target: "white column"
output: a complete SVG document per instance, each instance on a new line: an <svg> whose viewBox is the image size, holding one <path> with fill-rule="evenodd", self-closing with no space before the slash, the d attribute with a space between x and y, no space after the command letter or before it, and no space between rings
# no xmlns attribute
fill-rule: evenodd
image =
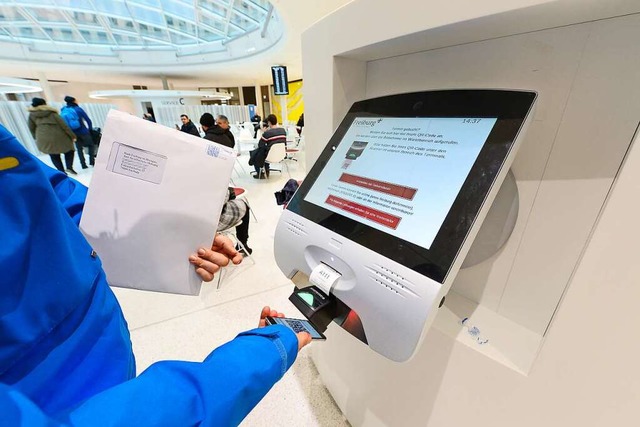
<svg viewBox="0 0 640 427"><path fill-rule="evenodd" d="M43 72L38 72L37 74L39 82L43 90L45 99L46 99L48 103L58 101L62 102L62 100L58 100L54 99L54 95L50 85L49 84L48 80Z"/></svg>
<svg viewBox="0 0 640 427"><path fill-rule="evenodd" d="M260 85L257 85L253 88L255 89L256 105L256 113L260 115L260 116L264 118L263 110L262 105L263 100L262 97Z"/></svg>
<svg viewBox="0 0 640 427"><path fill-rule="evenodd" d="M160 77L162 82L163 90L169 90L169 86L168 81L166 77L167 76L161 75Z"/></svg>
<svg viewBox="0 0 640 427"><path fill-rule="evenodd" d="M280 95L275 97L279 98L279 99L282 117L280 118L279 118L282 124L285 125L287 124L288 120L287 98L287 96L285 95Z"/></svg>
<svg viewBox="0 0 640 427"><path fill-rule="evenodd" d="M242 86L238 86L238 96L240 104L241 105L245 105L244 98L244 90Z"/></svg>

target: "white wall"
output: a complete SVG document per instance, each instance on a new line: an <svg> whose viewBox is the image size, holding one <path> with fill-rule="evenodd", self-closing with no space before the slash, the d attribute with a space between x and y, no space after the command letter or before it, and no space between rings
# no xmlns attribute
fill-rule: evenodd
<svg viewBox="0 0 640 427"><path fill-rule="evenodd" d="M507 247L479 273L488 284L478 289L468 280L455 284L459 292L542 336L554 316L531 369L523 374L437 328L430 330L414 360L398 365L383 359L333 325L327 333L328 341L314 348L314 359L326 384L353 425L433 426L488 425L494 426L635 425L640 418L636 409L640 401L640 372L634 367L640 351L628 326L640 322L635 303L640 295L640 268L634 260L640 229L635 222L640 206L635 202L640 171L640 147L632 149L601 217L597 218L640 117L640 46L640 15L631 16L501 38L510 34L640 11L637 2L561 1L471 21L433 30L428 28L537 2L477 2L454 0L436 8L417 1L395 2L393 9L374 0L354 2L309 30L303 40L308 155L313 162L352 101L392 93L447 87L497 87L534 89L541 93L536 117L514 167L522 202L517 227ZM399 22L403 25L373 25L382 22ZM359 22L357 32L348 23Z"/></svg>
<svg viewBox="0 0 640 427"><path fill-rule="evenodd" d="M396 45L386 50L376 46L375 52L359 56L348 53L353 50L417 32L491 14L547 2L550 0L492 0L479 2L470 0L458 0L434 3L429 1L407 0L396 2L392 5L383 0L355 0L314 25L302 34L302 54L305 85L305 132L307 141L327 141L343 116L353 102L364 98L363 80L356 84L348 78L349 73L338 73L333 64L346 56L362 63L371 58L383 58L405 52ZM308 144L307 167L311 166L319 154L323 143ZM307 125L307 115L311 119Z"/></svg>
<svg viewBox="0 0 640 427"><path fill-rule="evenodd" d="M75 82L71 81L67 83L51 83L51 89L54 95L55 99L50 101L63 102L65 96L69 95L75 97L79 104L91 103L98 104L100 103L116 105L119 110L134 114L135 110L133 103L127 99L93 99L89 97L89 92L100 90L107 90L130 89L130 87L125 88L121 85L107 84L96 82L92 83L82 82Z"/></svg>
<svg viewBox="0 0 640 427"><path fill-rule="evenodd" d="M391 5L385 0L354 0L303 33L302 38L302 54L305 85L305 131L307 140L319 142L309 144L307 156L308 166L312 165L320 152L323 141L327 141L343 116L353 102L364 98L364 88L359 92L350 84L345 85L335 81L337 74L332 63L340 58L348 58L362 62L471 42L542 29L633 13L638 7L637 0L490 0L480 2L473 0L450 0L446 2L437 2L414 0L401 0ZM343 73L338 79L346 78ZM483 22L477 23L482 16Z"/></svg>

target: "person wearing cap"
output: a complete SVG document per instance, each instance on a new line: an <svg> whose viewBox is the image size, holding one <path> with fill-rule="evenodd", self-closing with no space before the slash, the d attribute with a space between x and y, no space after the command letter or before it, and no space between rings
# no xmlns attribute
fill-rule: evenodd
<svg viewBox="0 0 640 427"><path fill-rule="evenodd" d="M205 134L203 138L220 144L226 146L230 148L234 148L235 142L230 139L227 133L231 133L216 124L216 121L211 113L204 113L200 119L200 123Z"/></svg>
<svg viewBox="0 0 640 427"><path fill-rule="evenodd" d="M72 108L77 116L79 125L78 127L70 126L75 134L76 136L76 146L80 162L83 169L88 168L84 155L83 147L87 147L89 154L89 163L92 167L95 162L95 146L90 134L90 129L92 129L92 121L84 110L77 104L76 99L72 96L67 95L64 99L66 106L62 109ZM65 115L63 111L60 111L64 118Z"/></svg>
<svg viewBox="0 0 640 427"><path fill-rule="evenodd" d="M58 113L56 109L47 105L45 99L36 97L35 96L29 109L28 125L31 133L35 140L38 148L41 152L49 155L52 162L57 169L64 173L77 174L73 168L74 154L74 144L76 136ZM66 171L61 159L61 154L64 154Z"/></svg>

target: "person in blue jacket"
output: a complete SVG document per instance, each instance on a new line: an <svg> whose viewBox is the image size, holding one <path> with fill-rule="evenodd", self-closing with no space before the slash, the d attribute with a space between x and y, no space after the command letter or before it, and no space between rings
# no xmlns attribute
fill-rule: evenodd
<svg viewBox="0 0 640 427"><path fill-rule="evenodd" d="M93 128L93 125L91 120L87 114L78 104L73 96L65 96L64 100L67 105L61 109L61 115L67 120L67 116L64 110L67 109L72 109L75 114L76 121L75 122L79 126L74 126L70 121L66 121L76 136L76 147L81 166L84 170L88 168L84 154L84 147L88 147L89 163L92 167L95 162L95 155L96 148L90 133Z"/></svg>
<svg viewBox="0 0 640 427"><path fill-rule="evenodd" d="M296 334L282 326L268 326L241 333L233 340L216 349L202 362L165 361L153 364L137 377L128 328L117 301L109 287L99 259L78 228L87 189L62 173L46 166L26 151L12 134L0 125L0 425L5 426L224 426L237 425L283 375L295 360L299 349L311 341L308 334ZM231 262L238 263L242 259L228 239L217 236L211 249L202 248L188 259L204 280L210 281L219 268ZM283 315L265 306L259 325L264 326L265 315Z"/></svg>

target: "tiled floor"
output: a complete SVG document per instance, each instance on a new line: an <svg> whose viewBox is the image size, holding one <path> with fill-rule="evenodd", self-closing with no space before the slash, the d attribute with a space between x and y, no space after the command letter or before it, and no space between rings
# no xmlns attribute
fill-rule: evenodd
<svg viewBox="0 0 640 427"><path fill-rule="evenodd" d="M255 180L249 174L246 151L239 159L232 177L234 184L247 188L247 196L257 218L257 222L251 217L249 243L253 250L254 264L247 262L227 270L220 287L216 290L216 281L204 285L199 296L182 296L114 288L130 327L139 373L157 360L174 359L201 361L214 348L231 339L241 331L255 327L261 308L268 304L292 317L301 316L287 299L293 287L292 283L281 273L274 261L273 248L274 231L282 208L276 205L273 193L282 188L289 177L301 180L304 176L304 152L297 154L299 161L288 161L289 173L284 165L282 173L272 172L269 180ZM295 365L243 422L242 426L349 426L322 383L306 347L301 353ZM92 169L82 170L76 157L77 179L85 184L90 184Z"/></svg>

